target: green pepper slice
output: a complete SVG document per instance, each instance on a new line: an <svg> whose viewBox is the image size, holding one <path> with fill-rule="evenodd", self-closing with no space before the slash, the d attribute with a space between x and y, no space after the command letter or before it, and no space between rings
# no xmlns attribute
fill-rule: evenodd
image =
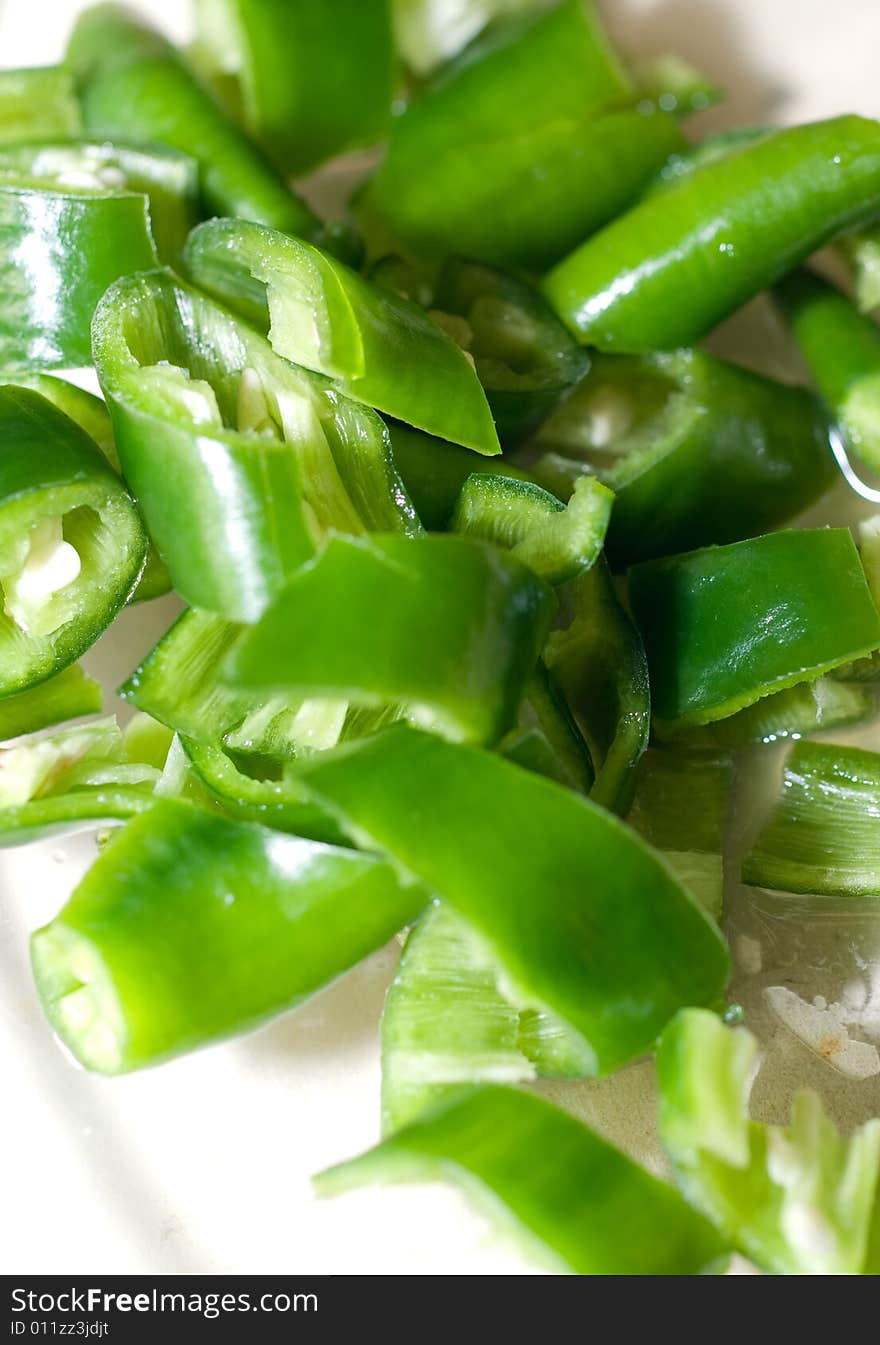
<svg viewBox="0 0 880 1345"><path fill-rule="evenodd" d="M420 527L394 467L387 432L376 414L338 395L324 380L279 358L261 335L168 272L156 271L121 281L105 294L94 319L94 360L113 421L121 464L177 590L186 601L237 621L255 620L328 529L357 534L371 528L415 532Z"/></svg>
<svg viewBox="0 0 880 1345"><path fill-rule="evenodd" d="M880 806L880 754L862 749L814 742L796 742L786 761L778 804L743 864L743 880L749 884L788 892L838 896L871 896L880 892L880 846L876 834L876 820Z"/></svg>
<svg viewBox="0 0 880 1345"><path fill-rule="evenodd" d="M764 696L753 704L724 719L700 726L654 724L654 732L659 741L675 747L736 749L753 743L770 744L780 740L801 738L822 731L860 723L875 717L880 709L880 688L870 683L863 684L838 681L833 675L796 685L783 691Z"/></svg>
<svg viewBox="0 0 880 1345"><path fill-rule="evenodd" d="M556 604L548 587L517 560L484 543L462 537L432 536L408 539L373 534L368 540L329 539L315 560L303 567L256 625L247 630L226 660L226 676L233 684L251 690L346 701L368 706L401 705L413 722L428 725L455 740L494 743L510 728L540 651Z"/></svg>
<svg viewBox="0 0 880 1345"><path fill-rule="evenodd" d="M455 342L415 304L367 280L320 249L252 223L236 220L213 220L194 229L186 248L186 265L196 283L267 330L270 342L277 354L329 378L347 396L424 430L488 455L500 452L491 412L471 361Z"/></svg>
<svg viewBox="0 0 880 1345"><path fill-rule="evenodd" d="M545 279L544 290L559 315L580 340L599 349L633 353L691 345L727 315L834 236L872 218L880 205L880 123L849 115L779 131L709 163L634 207L565 258Z"/></svg>
<svg viewBox="0 0 880 1345"><path fill-rule="evenodd" d="M596 356L587 375L542 425L529 451L530 470L541 483L564 499L584 473L594 473L616 493L606 546L614 568L713 543L725 543L760 533L799 514L833 484L837 474L825 416L815 398L803 389L786 386L695 350L645 356Z"/></svg>
<svg viewBox="0 0 880 1345"><path fill-rule="evenodd" d="M0 847L17 846L63 832L91 827L102 821L125 820L151 807L160 771L145 763L130 760L124 740L115 720L111 718L0 748Z"/></svg>
<svg viewBox="0 0 880 1345"><path fill-rule="evenodd" d="M504 446L527 437L585 372L590 361L547 304L540 292L517 275L460 258L449 258L441 269L433 297L433 315L438 322L448 322L453 336L472 357L493 414L500 439Z"/></svg>
<svg viewBox="0 0 880 1345"><path fill-rule="evenodd" d="M102 705L102 691L100 685L86 674L80 665L72 664L60 672L27 690L0 698L0 741L6 741L78 717L100 712Z"/></svg>
<svg viewBox="0 0 880 1345"><path fill-rule="evenodd" d="M387 155L360 198L361 219L367 234L389 234L417 252L443 258L453 252L501 266L546 267L633 201L673 151L685 143L674 117L646 101L634 107L638 95L601 32L594 8L580 0L567 0L547 13L529 16L490 35L411 103L392 125Z"/></svg>
<svg viewBox="0 0 880 1345"><path fill-rule="evenodd" d="M9 385L0 389L0 579L4 604L0 617L0 696L25 690L61 671L90 647L122 607L135 586L145 560L147 540L133 502L93 441L78 425L36 392Z"/></svg>
<svg viewBox="0 0 880 1345"><path fill-rule="evenodd" d="M524 482L532 480L530 473L506 460L483 457L473 451L392 422L389 428L393 458L420 520L430 531L443 531L449 528L463 485L472 474L479 473L501 476Z"/></svg>
<svg viewBox="0 0 880 1345"><path fill-rule="evenodd" d="M797 685L871 652L880 642L880 617L870 595L852 538L847 529L788 530L722 547L712 547L639 565L630 570L629 591L634 616L644 638L648 659L655 716L668 725L702 724L725 718L769 693Z"/></svg>
<svg viewBox="0 0 880 1345"><path fill-rule="evenodd" d="M843 1274L878 1273L880 1265L871 1246L871 1224L876 1222L880 1174L880 1121L870 1120L845 1139L825 1115L817 1094L804 1090L795 1096L790 1127L767 1125L748 1120L747 1102L759 1059L758 1041L742 1028L730 1029L711 1013L690 1008L676 1017L664 1032L657 1058L660 1133L678 1184L690 1203L713 1222L724 1239L768 1272L787 1274Z"/></svg>
<svg viewBox="0 0 880 1345"><path fill-rule="evenodd" d="M836 245L853 272L855 298L861 313L870 312L880 306L880 228L875 225L841 236Z"/></svg>
<svg viewBox="0 0 880 1345"><path fill-rule="evenodd" d="M457 1182L497 1218L503 1209L523 1239L526 1252L559 1270L581 1274L696 1274L721 1254L725 1244L670 1186L649 1174L573 1117L541 1099L516 1090L488 1084L461 1092L361 1156L322 1173L314 1180L320 1195L334 1195L366 1183L447 1178Z"/></svg>
<svg viewBox="0 0 880 1345"><path fill-rule="evenodd" d="M292 176L310 170L335 154L380 140L389 120L393 91L394 66L389 7L386 0L299 0L195 0L197 54L212 76L219 78L228 97L232 84L232 99L249 133L267 149L280 171Z"/></svg>
<svg viewBox="0 0 880 1345"><path fill-rule="evenodd" d="M596 778L591 793L593 800L625 817L631 803L635 786L635 768L648 745L651 718L648 667L641 637L617 597L608 568L604 560L560 590L561 624L550 635L543 655L551 680L560 690L590 749Z"/></svg>
<svg viewBox="0 0 880 1345"><path fill-rule="evenodd" d="M123 5L99 4L84 11L76 22L68 47L67 60L79 88L84 125L89 133L146 145L160 143L187 154L199 164L200 188L205 213L234 214L298 234L314 233L319 222L210 95L168 42Z"/></svg>
<svg viewBox="0 0 880 1345"><path fill-rule="evenodd" d="M186 803L163 799L114 838L57 917L32 937L33 968L43 1008L59 1036L84 1066L101 1073L114 1074L153 1064L259 1024L301 1001L375 950L418 914L427 897L417 886L399 884L391 867L372 856L326 846L210 813Z"/></svg>
<svg viewBox="0 0 880 1345"><path fill-rule="evenodd" d="M402 58L411 71L420 76L424 76L458 55L492 20L535 7L536 0L391 0L391 6L395 41Z"/></svg>
<svg viewBox="0 0 880 1345"><path fill-rule="evenodd" d="M76 135L81 127L80 110L70 73L63 66L49 66L0 70L0 143L53 136Z"/></svg>
<svg viewBox="0 0 880 1345"><path fill-rule="evenodd" d="M652 850L617 819L585 798L480 749L452 744L408 727L397 726L304 763L301 777L356 841L388 854L402 872L416 878L467 920L504 974L505 991L518 1007L545 1011L564 1023L577 1047L581 1074L605 1073L646 1050L678 1006L711 1001L725 983L729 963L721 935Z"/></svg>
<svg viewBox="0 0 880 1345"><path fill-rule="evenodd" d="M121 276L156 265L158 245L170 259L176 255L193 220L191 161L169 152L139 150L93 142L72 141L0 146L0 271L4 280L0 297L0 366L27 368L79 367L91 364L90 326L95 307L107 287Z"/></svg>

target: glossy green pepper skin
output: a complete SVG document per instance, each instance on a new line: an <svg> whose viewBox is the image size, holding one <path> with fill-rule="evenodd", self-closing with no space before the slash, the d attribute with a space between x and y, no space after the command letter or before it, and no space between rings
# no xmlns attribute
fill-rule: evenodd
<svg viewBox="0 0 880 1345"><path fill-rule="evenodd" d="M616 493L605 550L616 570L646 559L759 534L799 514L828 489L837 477L825 413L811 393L763 377L697 350L645 356L595 355L588 374L542 426L530 449L531 469L539 481L564 498L582 473L594 473Z"/></svg>
<svg viewBox="0 0 880 1345"><path fill-rule="evenodd" d="M608 812L573 792L487 752L452 744L406 727L397 726L332 753L321 754L301 769L304 781L357 841L389 855L402 871L417 879L472 924L521 1006L548 1011L567 1024L578 1047L581 1074L605 1073L649 1049L666 1020L683 1004L708 1003L721 991L728 973L727 951L719 933L649 847Z"/></svg>
<svg viewBox="0 0 880 1345"><path fill-rule="evenodd" d="M848 297L814 273L802 268L786 277L775 287L775 294L822 397L843 435L846 444L871 470L880 471L880 330L871 318L860 313Z"/></svg>
<svg viewBox="0 0 880 1345"><path fill-rule="evenodd" d="M727 315L834 236L871 218L880 208L880 123L863 118L847 116L779 131L703 167L631 209L560 262L544 280L545 293L561 318L583 343L603 350L634 353L691 345Z"/></svg>
<svg viewBox="0 0 880 1345"><path fill-rule="evenodd" d="M245 633L227 658L226 675L232 683L253 692L284 692L301 697L348 700L364 705L398 705L416 722L426 724L455 739L493 744L511 727L528 679L538 659L555 606L551 590L522 563L486 543L456 536L435 536L409 539L375 535L363 540L331 538L313 561L303 567L260 621Z"/></svg>
<svg viewBox="0 0 880 1345"><path fill-rule="evenodd" d="M79 89L84 123L87 132L142 144L160 143L190 155L199 165L202 202L207 214L236 214L295 233L310 234L318 228L317 219L215 101L168 42L124 6L101 3L82 13L74 29L66 55Z"/></svg>
<svg viewBox="0 0 880 1345"><path fill-rule="evenodd" d="M367 1183L444 1179L457 1182L469 1195L482 1188L492 1197L492 1209L500 1202L526 1239L526 1249L534 1251L536 1238L556 1269L578 1274L697 1274L723 1252L724 1243L702 1216L691 1210L674 1189L642 1169L575 1118L534 1095L491 1084L460 1091L365 1154L322 1173L315 1179L319 1195L334 1195Z"/></svg>
<svg viewBox="0 0 880 1345"><path fill-rule="evenodd" d="M328 529L353 533L379 528L416 532L420 527L393 465L387 433L378 415L337 395L326 381L281 359L255 330L167 272L156 271L122 280L105 294L94 319L94 359L112 417L121 464L177 590L186 601L235 621L255 620Z"/></svg>
<svg viewBox="0 0 880 1345"><path fill-rule="evenodd" d="M94 865L55 920L32 936L32 960L43 1009L65 1044L87 1068L110 1074L136 1069L254 1027L305 998L376 949L416 916L428 897L416 885L401 886L390 866L371 856L326 846L213 814L183 802L163 800L116 837Z"/></svg>
<svg viewBox="0 0 880 1345"><path fill-rule="evenodd" d="M418 515L425 528L431 531L444 531L449 527L462 489L467 479L475 473L495 475L527 482L533 480L530 473L506 459L485 457L470 450L396 423L390 423L389 430L394 461Z"/></svg>
<svg viewBox="0 0 880 1345"><path fill-rule="evenodd" d="M27 690L0 698L0 741L6 741L76 717L98 713L102 707L102 691L99 684L87 676L79 664L71 664L56 675Z"/></svg>
<svg viewBox="0 0 880 1345"><path fill-rule="evenodd" d="M441 257L456 253L501 266L547 267L631 202L683 140L675 118L652 105L634 106L639 96L606 42L591 4L568 0L545 14L533 15L491 34L420 95L393 121L387 156L368 185L359 203L365 232L391 233L415 252Z"/></svg>
<svg viewBox="0 0 880 1345"><path fill-rule="evenodd" d="M195 0L197 56L224 92L229 91L249 133L265 147L280 171L288 175L303 174L337 153L380 140L390 117L395 71L388 0L295 0Z"/></svg>
<svg viewBox="0 0 880 1345"><path fill-rule="evenodd" d="M771 692L783 690L872 652L880 643L880 617L874 604L849 530L841 529L788 530L723 547L713 547L638 565L629 572L629 591L633 614L646 643L654 711L659 721L681 725L708 723L725 718Z"/></svg>
<svg viewBox="0 0 880 1345"><path fill-rule="evenodd" d="M329 378L345 395L425 431L491 456L501 451L489 406L471 361L446 332L436 325L416 304L370 282L319 248L243 220L212 220L192 231L184 260L195 283L261 326L277 354Z"/></svg>
<svg viewBox="0 0 880 1345"><path fill-rule="evenodd" d="M132 500L94 442L76 423L33 390L6 385L0 389L0 560L5 609L0 614L0 696L25 690L61 671L89 648L108 625L133 591L146 558L147 538Z"/></svg>

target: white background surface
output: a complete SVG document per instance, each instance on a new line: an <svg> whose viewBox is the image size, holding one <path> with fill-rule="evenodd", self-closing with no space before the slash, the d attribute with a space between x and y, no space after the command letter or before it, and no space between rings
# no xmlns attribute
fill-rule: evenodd
<svg viewBox="0 0 880 1345"><path fill-rule="evenodd" d="M91 838L48 844L0 856L0 1270L7 1272L522 1272L530 1269L445 1187L360 1192L322 1206L310 1196L309 1174L374 1142L378 1132L378 1025L383 992L395 958L388 949L301 1010L252 1035L153 1071L113 1081L92 1078L73 1066L54 1043L39 1013L26 959L27 934L52 916L95 851ZM622 0L608 0L603 7L623 52L640 56L675 48L698 63L730 90L727 105L703 115L704 129L772 119L787 122L853 110L880 117L880 4L873 0ZM623 1072L610 1083L568 1085L553 1092L654 1164L650 1070L644 1064ZM772 1080L757 1091L760 1104L776 1112L791 1084L808 1081L847 1103L837 1109L857 1118L879 1109L876 1080L848 1091L792 1037L757 1010L750 1020L771 1049ZM59 58L77 4L64 0L0 0L0 62L5 65L47 63ZM850 974L820 950L822 917L800 924L794 943L778 936L784 922L769 908L737 917L765 942L765 984L786 963L789 983ZM171 608L161 603L127 613L90 661L114 686L169 623ZM877 923L855 915L847 924L843 959L871 953ZM186 4L153 1L140 7L177 34L185 27Z"/></svg>

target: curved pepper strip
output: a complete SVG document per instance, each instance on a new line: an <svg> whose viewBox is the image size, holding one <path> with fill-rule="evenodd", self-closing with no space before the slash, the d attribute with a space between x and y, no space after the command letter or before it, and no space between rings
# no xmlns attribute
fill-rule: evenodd
<svg viewBox="0 0 880 1345"><path fill-rule="evenodd" d="M121 464L177 590L186 601L234 620L255 620L328 529L357 534L369 528L415 532L420 527L393 464L387 431L376 414L339 396L324 380L279 358L257 332L167 272L155 271L118 282L103 298L94 319L94 360L112 417Z"/></svg>
<svg viewBox="0 0 880 1345"><path fill-rule="evenodd" d="M29 739L0 751L0 847L17 846L63 832L90 827L107 820L125 820L151 807L160 771L146 764L129 761L124 740L114 718L67 729L36 739Z"/></svg>
<svg viewBox="0 0 880 1345"><path fill-rule="evenodd" d="M335 1195L365 1183L452 1179L488 1213L519 1231L525 1252L558 1270L581 1274L696 1274L721 1254L725 1245L703 1218L688 1208L677 1192L631 1161L571 1115L530 1094L499 1086L485 1085L460 1092L362 1156L325 1171L314 1180L320 1195Z"/></svg>
<svg viewBox="0 0 880 1345"><path fill-rule="evenodd" d="M4 606L0 616L0 696L23 691L61 671L89 648L108 625L133 591L146 558L147 540L133 502L95 444L77 424L34 391L7 385L0 388L0 576Z"/></svg>
<svg viewBox="0 0 880 1345"><path fill-rule="evenodd" d="M663 1033L657 1058L660 1133L676 1180L689 1202L714 1223L722 1237L763 1269L776 1274L877 1274L880 1270L877 1244L872 1245L871 1226L880 1211L880 1120L870 1120L848 1137L841 1136L823 1111L819 1096L808 1090L796 1094L790 1127L764 1125L748 1120L748 1097L760 1055L757 1040L742 1028L730 1029L711 1013L690 1008L677 1016Z"/></svg>
<svg viewBox="0 0 880 1345"><path fill-rule="evenodd" d="M484 543L450 535L407 539L373 534L367 541L331 537L313 561L303 566L259 622L244 633L225 663L226 679L252 693L273 691L371 706L400 705L413 722L427 725L456 740L493 744L511 727L528 680L538 658L555 606L551 590L519 562Z"/></svg>
<svg viewBox="0 0 880 1345"><path fill-rule="evenodd" d="M507 759L587 795L593 787L595 777L589 749L559 689L548 673L544 663L541 659L528 683L525 697L521 704L516 725L498 745L498 749Z"/></svg>
<svg viewBox="0 0 880 1345"><path fill-rule="evenodd" d="M207 214L234 214L298 234L312 234L319 226L316 218L214 100L170 44L123 5L100 4L84 11L74 27L66 56L79 88L84 124L88 132L133 143L165 145L189 155L198 164L203 208Z"/></svg>
<svg viewBox="0 0 880 1345"><path fill-rule="evenodd" d="M525 438L587 370L589 360L535 288L514 274L459 258L449 258L441 270L433 296L432 315L441 324L453 317L448 329L462 347L471 355L491 408L501 442L505 445Z"/></svg>
<svg viewBox="0 0 880 1345"><path fill-rule="evenodd" d="M594 801L625 817L631 803L635 786L635 767L647 747L650 730L650 698L647 663L640 635L617 598L607 566L603 560L559 592L564 625L550 634L543 656L552 681L558 686L589 746L596 776L591 795Z"/></svg>
<svg viewBox="0 0 880 1345"><path fill-rule="evenodd" d="M392 124L388 153L358 202L366 233L391 234L414 251L442 258L454 253L499 265L544 268L633 201L670 154L685 143L675 119L649 103L633 107L638 95L607 43L591 4L568 0L549 11L503 27L470 50L459 63L417 97Z"/></svg>
<svg viewBox="0 0 880 1345"><path fill-rule="evenodd" d="M7 383L14 386L29 388L40 394L81 427L97 445L112 468L121 475L121 467L115 443L110 415L103 399L59 377L32 370L0 371L0 384ZM144 568L134 591L128 600L129 605L159 597L168 592L171 586L170 575L151 542Z"/></svg>
<svg viewBox="0 0 880 1345"><path fill-rule="evenodd" d="M306 785L336 815L354 842L388 853L401 872L419 880L467 921L504 977L505 992L517 1007L546 1011L568 1027L582 1074L606 1073L646 1050L673 1012L684 1004L708 1002L723 988L728 972L727 952L719 933L651 849L614 817L581 796L486 752L449 743L407 727L399 726L313 759L300 770Z"/></svg>
<svg viewBox="0 0 880 1345"><path fill-rule="evenodd" d="M859 310L864 313L870 312L880 306L880 227L874 225L843 236L837 241L837 248L852 269L855 297Z"/></svg>
<svg viewBox="0 0 880 1345"><path fill-rule="evenodd" d="M80 665L72 664L52 677L27 690L0 698L0 743L71 719L100 712L102 705L102 691L99 683L88 677Z"/></svg>
<svg viewBox="0 0 880 1345"><path fill-rule="evenodd" d="M43 1008L57 1033L82 1064L100 1073L115 1074L153 1064L258 1025L303 1000L383 944L418 914L428 897L415 884L401 885L390 866L372 856L326 846L213 814L183 802L164 799L114 837L55 920L32 936L33 968Z"/></svg>
<svg viewBox="0 0 880 1345"><path fill-rule="evenodd" d="M849 116L779 131L707 165L637 205L566 257L546 278L543 289L561 318L584 344L631 354L691 345L727 315L839 233L867 221L880 210L880 122Z"/></svg>
<svg viewBox="0 0 880 1345"><path fill-rule="evenodd" d="M61 66L48 66L0 70L0 143L12 142L51 136L75 135L81 128L80 110L69 70Z"/></svg>
<svg viewBox="0 0 880 1345"><path fill-rule="evenodd" d="M541 483L564 499L584 473L594 473L616 493L605 549L614 568L708 544L728 542L766 531L803 511L833 484L837 476L825 415L815 398L803 389L787 386L695 350L639 357L596 355L587 375L542 426L529 451L530 470Z"/></svg>
<svg viewBox="0 0 880 1345"><path fill-rule="evenodd" d="M870 318L861 314L848 297L814 273L803 268L790 274L777 284L774 292L817 387L848 447L872 470L880 471L880 330Z"/></svg>
<svg viewBox="0 0 880 1345"><path fill-rule="evenodd" d="M592 567L600 557L614 501L614 494L593 477L583 477L576 483L567 506L537 485L494 474L473 474L464 483L451 524L452 530L484 539L505 548L547 582L554 585L566 583Z"/></svg>
<svg viewBox="0 0 880 1345"><path fill-rule="evenodd" d="M501 452L491 413L471 360L447 334L416 305L366 279L318 248L255 224L238 220L212 220L195 229L187 243L185 263L195 283L267 331L272 347L279 355L329 378L343 394L425 431L489 455Z"/></svg>
<svg viewBox="0 0 880 1345"><path fill-rule="evenodd" d="M157 265L156 241L160 240L174 252L192 221L187 193L191 184L188 160L160 152L131 151L90 141L0 147L0 366L27 368L79 367L91 364L90 324L97 302L109 285L125 274ZM160 232L154 236L151 201L154 197Z"/></svg>
<svg viewBox="0 0 880 1345"><path fill-rule="evenodd" d="M473 451L392 422L389 429L393 458L418 515L425 528L434 531L445 531L450 526L455 507L466 480L476 472L506 477L525 482L532 479L528 472L504 459L482 457Z"/></svg>
<svg viewBox="0 0 880 1345"><path fill-rule="evenodd" d="M234 102L249 133L266 148L281 171L290 176L304 173L337 153L379 141L390 118L395 72L388 0L295 0L195 0L197 54L227 91L232 84Z"/></svg>
<svg viewBox="0 0 880 1345"><path fill-rule="evenodd" d="M784 690L872 652L880 643L880 616L871 598L850 532L846 529L788 530L723 547L708 548L635 566L628 575L632 612L645 640L655 717L666 725L703 724L726 718L771 692Z"/></svg>
<svg viewBox="0 0 880 1345"><path fill-rule="evenodd" d="M880 893L880 841L877 836L877 817L880 812L880 754L862 749L815 742L796 742L785 763L780 800L743 864L742 875L746 883L787 892L856 897Z"/></svg>

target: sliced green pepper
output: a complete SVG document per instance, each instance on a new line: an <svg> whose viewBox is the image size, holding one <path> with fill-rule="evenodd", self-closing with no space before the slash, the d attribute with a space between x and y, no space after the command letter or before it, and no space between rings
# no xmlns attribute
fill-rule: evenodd
<svg viewBox="0 0 880 1345"><path fill-rule="evenodd" d="M632 72L639 93L643 99L653 101L664 111L684 116L704 110L721 99L724 93L715 83L694 66L677 54L666 53L639 63Z"/></svg>
<svg viewBox="0 0 880 1345"><path fill-rule="evenodd" d="M448 528L465 481L475 472L502 476L525 482L532 479L528 472L506 460L484 457L468 449L394 423L389 427L393 458L421 521L430 531L442 531Z"/></svg>
<svg viewBox="0 0 880 1345"><path fill-rule="evenodd" d="M880 616L872 600L848 529L788 530L723 547L713 547L638 565L628 575L632 611L646 643L655 716L668 724L702 724L725 718L771 692L789 688L873 651L880 642Z"/></svg>
<svg viewBox="0 0 880 1345"><path fill-rule="evenodd" d="M171 152L134 150L95 142L50 142L0 147L0 273L4 282L0 294L0 366L32 368L75 367L91 364L90 326L95 306L108 285L127 273L156 265L158 244L173 258L193 220L191 162Z"/></svg>
<svg viewBox="0 0 880 1345"><path fill-rule="evenodd" d="M501 452L491 413L471 361L455 342L416 305L368 281L320 249L252 223L236 220L212 220L198 227L189 238L185 262L196 283L265 328L277 354L328 377L347 396L414 426L486 454Z"/></svg>
<svg viewBox="0 0 880 1345"><path fill-rule="evenodd" d="M0 741L5 741L78 717L100 712L102 705L102 691L100 685L88 676L78 664L72 664L57 674L27 690L0 698Z"/></svg>
<svg viewBox="0 0 880 1345"><path fill-rule="evenodd" d="M511 550L512 554L550 584L558 585L571 580L594 565L600 556L614 500L613 493L595 479L585 477L577 481L567 506L539 486L499 475L475 474L468 477L462 488L451 525L454 531L480 537Z"/></svg>
<svg viewBox="0 0 880 1345"><path fill-rule="evenodd" d="M880 812L880 753L823 743L797 742L786 760L778 805L743 864L743 881L755 885L789 892L839 896L863 896L880 894L880 840L877 836L877 817Z"/></svg>
<svg viewBox="0 0 880 1345"><path fill-rule="evenodd" d="M636 206L568 256L546 277L544 290L556 310L579 339L602 350L636 353L691 345L719 321L834 236L871 218L880 209L880 122L849 116L779 131L709 163Z"/></svg>
<svg viewBox="0 0 880 1345"><path fill-rule="evenodd" d="M819 390L848 447L873 471L880 470L880 330L871 319L860 314L849 298L814 273L802 268L784 278L775 288L775 294Z"/></svg>
<svg viewBox="0 0 880 1345"><path fill-rule="evenodd" d="M387 432L376 414L339 396L319 377L280 359L257 332L167 272L157 271L118 282L103 298L94 321L94 359L112 418L123 469L177 590L186 601L234 620L254 620L328 529L356 534L370 528L413 532L419 525L394 467Z"/></svg>
<svg viewBox="0 0 880 1345"><path fill-rule="evenodd" d="M449 258L441 269L433 297L434 318L441 323L453 315L449 330L472 358L489 402L501 442L506 445L526 437L585 372L590 361L556 317L538 290L513 274L459 258Z"/></svg>
<svg viewBox="0 0 880 1345"><path fill-rule="evenodd" d="M517 1007L545 1011L564 1023L579 1050L578 1067L583 1075L609 1071L646 1050L677 1006L710 1001L723 987L728 969L726 949L718 931L648 846L616 819L581 796L486 752L449 743L407 727L397 726L304 764L301 776L323 804L332 810L353 839L390 855L402 872L416 878L468 921L504 974L505 991Z"/></svg>
<svg viewBox="0 0 880 1345"><path fill-rule="evenodd" d="M206 213L234 214L307 236L315 231L319 222L208 93L167 41L122 5L100 3L81 13L71 36L66 57L79 87L84 124L88 132L142 144L162 144L190 155L199 165L201 196Z"/></svg>
<svg viewBox="0 0 880 1345"><path fill-rule="evenodd" d="M645 1171L567 1113L532 1095L494 1085L464 1090L362 1156L322 1173L315 1180L320 1195L334 1195L368 1182L455 1179L470 1196L483 1196L482 1206L498 1217L500 1201L524 1240L524 1250L545 1260L550 1253L555 1269L582 1274L696 1274L721 1254L725 1245L702 1217L690 1210L673 1189Z"/></svg>
<svg viewBox="0 0 880 1345"><path fill-rule="evenodd" d="M388 0L297 0L196 0L195 13L198 52L227 84L233 82L246 129L265 146L281 171L288 174L304 173L337 153L380 140L391 114L394 65Z"/></svg>
<svg viewBox="0 0 880 1345"><path fill-rule="evenodd" d="M80 130L81 123L79 106L70 73L62 66L51 66L0 70L0 143L53 136L74 135Z"/></svg>
<svg viewBox="0 0 880 1345"><path fill-rule="evenodd" d="M124 820L150 808L160 771L146 764L129 761L123 736L113 718L0 748L0 847L13 846L109 820Z"/></svg>
<svg viewBox="0 0 880 1345"><path fill-rule="evenodd" d="M583 473L594 473L616 493L607 541L608 556L614 568L711 543L724 543L760 533L798 514L830 487L837 475L824 414L815 399L803 389L783 385L695 350L640 357L596 355L587 375L540 429L528 456L535 478L564 499Z"/></svg>
<svg viewBox="0 0 880 1345"><path fill-rule="evenodd" d="M876 716L880 707L880 688L869 683L864 685L841 682L830 676L799 684L777 693L766 695L751 705L724 719L696 727L656 724L655 733L661 742L680 747L734 749L753 743L772 743L782 739L797 739L817 732L862 722Z"/></svg>
<svg viewBox="0 0 880 1345"><path fill-rule="evenodd" d="M416 886L399 884L390 866L368 855L326 846L213 814L180 801L162 800L113 839L55 920L32 936L32 957L38 990L46 1015L65 1044L86 1067L109 1075L149 1065L257 1025L302 1000L380 946L417 915L427 896Z"/></svg>
<svg viewBox="0 0 880 1345"><path fill-rule="evenodd" d="M495 18L536 7L536 0L391 0L391 5L395 39L400 52L408 67L418 75L425 75L456 56Z"/></svg>
<svg viewBox="0 0 880 1345"><path fill-rule="evenodd" d="M234 684L254 692L283 691L298 697L316 697L371 706L402 705L413 722L428 725L456 740L493 743L511 727L528 678L536 663L555 605L549 588L518 561L488 545L462 537L434 536L411 539L374 535L368 540L330 539L313 562L303 567L259 622L244 634L227 659L226 672Z"/></svg>
<svg viewBox="0 0 880 1345"><path fill-rule="evenodd" d="M498 745L498 749L507 759L587 795L594 785L595 775L589 748L560 690L549 674L544 661L540 660L528 684L515 726Z"/></svg>
<svg viewBox="0 0 880 1345"><path fill-rule="evenodd" d="M618 599L604 560L559 592L563 624L549 636L544 657L551 679L564 695L569 708L590 747L596 778L591 794L593 800L624 816L629 809L635 786L635 767L648 745L650 729L650 698L647 661L639 634Z"/></svg>
<svg viewBox="0 0 880 1345"><path fill-rule="evenodd" d="M453 252L496 264L544 268L633 201L670 154L684 143L675 118L648 102L632 106L638 95L602 34L593 6L581 0L567 0L550 11L506 26L467 53L465 58L412 102L392 126L388 153L359 201L366 233L386 231L417 252L444 257Z"/></svg>
<svg viewBox="0 0 880 1345"><path fill-rule="evenodd" d="M135 586L146 556L147 539L133 503L95 444L79 426L36 392L8 385L0 389L0 585L4 601L0 619L0 696L23 691L61 671L92 645L126 601Z"/></svg>
<svg viewBox="0 0 880 1345"><path fill-rule="evenodd" d="M657 1059L660 1106L660 1131L676 1180L690 1203L714 1223L723 1237L765 1271L786 1274L839 1274L878 1273L880 1265L871 1264L870 1229L877 1203L880 1174L880 1120L870 1120L845 1139L824 1114L818 1095L804 1090L795 1096L790 1127L764 1125L748 1120L747 1104L759 1057L758 1042L746 1030L727 1028L715 1015L691 1008L677 1016L663 1034Z"/></svg>
<svg viewBox="0 0 880 1345"><path fill-rule="evenodd" d="M853 270L856 301L861 312L869 312L880 306L880 227L875 225L844 235L837 241L837 247Z"/></svg>

